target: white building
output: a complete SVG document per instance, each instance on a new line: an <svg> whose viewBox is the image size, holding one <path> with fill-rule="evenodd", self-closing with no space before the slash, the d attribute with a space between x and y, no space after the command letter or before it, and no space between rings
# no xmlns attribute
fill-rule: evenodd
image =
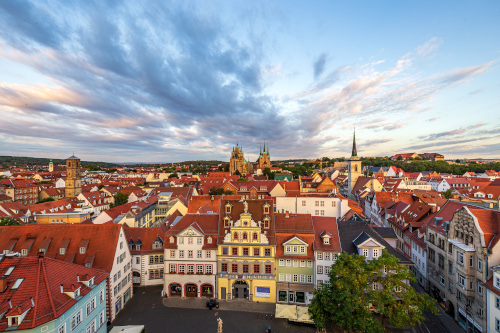
<svg viewBox="0 0 500 333"><path fill-rule="evenodd" d="M129 248L132 254L132 267L133 283L140 286L163 285L164 281L164 233L160 227L151 227L149 228L124 228Z"/></svg>
<svg viewBox="0 0 500 333"><path fill-rule="evenodd" d="M335 262L338 256L341 252L341 248L338 230L336 220L326 217L313 217L313 222L315 237L313 246L315 261L314 260L315 270L315 286L319 287L323 284L329 283L330 279L328 275L331 267Z"/></svg>
<svg viewBox="0 0 500 333"><path fill-rule="evenodd" d="M291 214L309 214L313 216L319 216L334 217L338 219L342 218L350 209L347 199L341 199L337 197L322 197L308 196L306 197L276 197L276 212L283 213L287 211Z"/></svg>
<svg viewBox="0 0 500 333"><path fill-rule="evenodd" d="M164 270L166 274L164 280L164 292L167 297L216 297L217 245L217 241L218 223L219 215L215 214L187 214L174 224L165 234Z"/></svg>

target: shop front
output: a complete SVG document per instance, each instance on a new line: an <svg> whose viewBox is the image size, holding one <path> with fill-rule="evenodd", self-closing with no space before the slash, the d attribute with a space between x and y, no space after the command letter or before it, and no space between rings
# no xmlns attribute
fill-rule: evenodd
<svg viewBox="0 0 500 333"><path fill-rule="evenodd" d="M468 333L482 333L483 329L481 325L477 322L461 308L459 306L458 309L458 324Z"/></svg>

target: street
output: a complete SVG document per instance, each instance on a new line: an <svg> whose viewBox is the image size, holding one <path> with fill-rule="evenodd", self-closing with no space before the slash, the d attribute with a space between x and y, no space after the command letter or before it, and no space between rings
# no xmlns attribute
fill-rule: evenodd
<svg viewBox="0 0 500 333"><path fill-rule="evenodd" d="M264 333L270 324L272 328L272 332L309 333L317 332L313 327L289 324L283 319L276 319L269 314L264 313L248 312L225 310L220 310L173 308L166 307L162 305L162 299L160 295L161 287L143 287L135 289L133 298L128 302L123 310L118 315L112 326L135 325L145 325L146 333L169 332L173 333L180 332L217 332L217 320L216 312L223 321L223 332Z"/></svg>

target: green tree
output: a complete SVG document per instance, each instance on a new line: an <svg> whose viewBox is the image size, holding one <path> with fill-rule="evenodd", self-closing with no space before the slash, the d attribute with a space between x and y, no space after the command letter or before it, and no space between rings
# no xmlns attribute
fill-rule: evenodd
<svg viewBox="0 0 500 333"><path fill-rule="evenodd" d="M453 194L453 189L449 188L451 189L449 189L444 192L443 193L444 197L447 199L448 199L452 198Z"/></svg>
<svg viewBox="0 0 500 333"><path fill-rule="evenodd" d="M189 182L188 184L187 182L183 184L183 187L189 187Z"/></svg>
<svg viewBox="0 0 500 333"><path fill-rule="evenodd" d="M232 195L233 193L233 192L229 190L225 190L222 188L218 188L214 187L209 190L209 195Z"/></svg>
<svg viewBox="0 0 500 333"><path fill-rule="evenodd" d="M224 167L224 172L229 172L229 164L225 164Z"/></svg>
<svg viewBox="0 0 500 333"><path fill-rule="evenodd" d="M0 219L0 226L21 225L22 224L18 219L11 217L3 217L1 218Z"/></svg>
<svg viewBox="0 0 500 333"><path fill-rule="evenodd" d="M110 204L110 208L116 207L121 205L124 204L128 203L129 194L123 193L124 192L119 192L114 195L114 203L112 203Z"/></svg>
<svg viewBox="0 0 500 333"><path fill-rule="evenodd" d="M401 156L398 156L397 160L400 161L404 160L402 159L404 158L400 155Z"/></svg>
<svg viewBox="0 0 500 333"><path fill-rule="evenodd" d="M178 174L177 173L173 173L169 175L169 178L179 178Z"/></svg>
<svg viewBox="0 0 500 333"><path fill-rule="evenodd" d="M37 204L40 203L55 201L55 199L51 197L47 197L47 198L42 199L37 202Z"/></svg>
<svg viewBox="0 0 500 333"><path fill-rule="evenodd" d="M248 179L243 177L241 178L240 178L236 181L248 181Z"/></svg>
<svg viewBox="0 0 500 333"><path fill-rule="evenodd" d="M344 330L351 330L357 332L384 332L383 322L386 317L390 325L403 328L417 324L424 320L423 311L429 310L433 313L437 312L434 300L424 293L418 293L410 284L405 282L416 281L408 267L399 264L399 260L384 250L382 256L370 261L366 261L365 257L355 254L342 253L332 266L329 275L330 283L314 291L314 296L309 307L309 312L317 327L321 329L338 326ZM370 304L376 304L378 312L382 317L382 323L373 316L369 308Z"/></svg>
<svg viewBox="0 0 500 333"><path fill-rule="evenodd" d="M234 175L241 175L239 171L240 170L236 170L234 173Z"/></svg>
<svg viewBox="0 0 500 333"><path fill-rule="evenodd" d="M98 190L100 190L105 187L103 184L101 184L98 186Z"/></svg>

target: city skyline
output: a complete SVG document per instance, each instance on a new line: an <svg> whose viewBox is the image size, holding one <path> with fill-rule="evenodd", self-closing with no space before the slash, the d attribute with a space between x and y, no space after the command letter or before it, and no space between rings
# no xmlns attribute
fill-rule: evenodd
<svg viewBox="0 0 500 333"><path fill-rule="evenodd" d="M452 2L384 3L362 2L363 6L337 2L316 2L308 5L298 2L199 2L164 4L160 2L75 3L49 2L43 6L36 2L0 1L0 155L65 158L73 152L82 159L112 162L172 162L188 160L228 160L233 146L240 142L248 160L256 160L261 142L268 142L272 159L332 157L350 156L354 126L360 156L383 156L412 152L437 152L448 158L500 158L499 76L500 41L498 36L500 5L493 1L465 4Z"/></svg>

